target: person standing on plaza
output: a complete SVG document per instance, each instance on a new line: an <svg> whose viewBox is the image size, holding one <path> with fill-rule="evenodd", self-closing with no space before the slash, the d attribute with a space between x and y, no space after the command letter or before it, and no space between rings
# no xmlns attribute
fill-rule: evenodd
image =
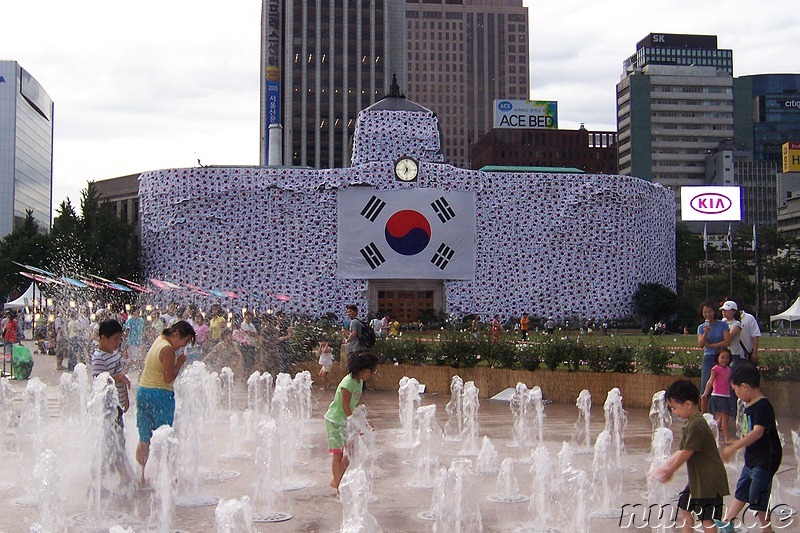
<svg viewBox="0 0 800 533"><path fill-rule="evenodd" d="M527 340L527 335L530 321L529 316L527 312L523 312L522 316L519 321L519 328L522 342Z"/></svg>
<svg viewBox="0 0 800 533"><path fill-rule="evenodd" d="M218 304L213 304L210 310L209 329L210 339L207 338L212 346L221 340L222 331L225 329L226 323L225 318L221 316L221 309Z"/></svg>
<svg viewBox="0 0 800 533"><path fill-rule="evenodd" d="M744 310L740 308L740 321L742 325L742 332L739 341L744 354L744 358L750 360L754 365L758 363L759 357L758 353L759 345L759 341L762 333L757 320L753 315L748 313Z"/></svg>
<svg viewBox="0 0 800 533"><path fill-rule="evenodd" d="M552 335L553 334L555 330L556 324L552 316L547 318L549 319L545 322L545 329L547 333Z"/></svg>
<svg viewBox="0 0 800 533"><path fill-rule="evenodd" d="M376 337L380 338L383 337L383 322L381 318L377 315L371 320L371 325L376 334Z"/></svg>
<svg viewBox="0 0 800 533"><path fill-rule="evenodd" d="M670 385L664 394L670 411L685 421L682 430L682 435L679 448L665 463L655 468L651 474L652 478L661 483L668 483L675 473L683 464L687 464L688 485L680 495L678 502L684 532L694 531L694 517L697 516L706 532L716 531L714 520L723 517L723 497L730 494L726 470L721 458L713 433L699 410L700 393L696 386L688 380L678 380Z"/></svg>
<svg viewBox="0 0 800 533"><path fill-rule="evenodd" d="M497 342L499 341L502 328L499 319L499 315L494 315L493 320L491 324L491 342Z"/></svg>
<svg viewBox="0 0 800 533"><path fill-rule="evenodd" d="M700 314L705 319L704 323L699 325L697 330L698 340L698 346L704 349L704 354L701 369L701 375L700 390L705 390L712 368L716 363L716 354L718 349L724 347L728 347L730 343L730 334L727 323L718 319L717 314L717 305L710 300L704 300L700 306ZM705 406L700 410L705 412Z"/></svg>
<svg viewBox="0 0 800 533"><path fill-rule="evenodd" d="M743 430L744 436L723 449L721 453L723 461L728 462L734 457L737 450L744 448L744 465L735 490L734 499L725 516L724 523L718 523L721 532L730 533L735 530L732 522L747 504L757 515L762 532L773 530L770 524L771 515L770 511L772 482L782 462L782 448L773 406L760 390L760 374L757 368L749 363L742 363L733 372L730 379L731 385L738 398L745 402L745 422Z"/></svg>
<svg viewBox="0 0 800 533"><path fill-rule="evenodd" d="M150 440L154 431L162 425L172 425L174 417L175 403L173 383L186 360L185 355L176 352L194 341L195 332L187 321L178 321L172 326L164 329L162 333L154 342L147 353L137 392L137 424L139 435L139 443L136 450L136 458L141 468L141 483L145 484L144 472L149 453Z"/></svg>
<svg viewBox="0 0 800 533"><path fill-rule="evenodd" d="M7 310L5 313L5 318L2 325L3 326L4 356L7 363L11 361L12 348L14 344L18 342L19 336L19 325L13 310Z"/></svg>
<svg viewBox="0 0 800 533"><path fill-rule="evenodd" d="M141 310L137 307L132 307L130 314L124 325L125 340L127 357L132 364L138 365L142 357L142 352L143 336L145 325L144 320L141 316Z"/></svg>
<svg viewBox="0 0 800 533"><path fill-rule="evenodd" d="M736 303L732 301L725 301L720 310L722 313L724 321L727 323L730 333L730 342L729 346L731 354L731 371L737 367L742 361L746 360L740 340L742 329L742 325L740 320L741 314Z"/></svg>
<svg viewBox="0 0 800 533"><path fill-rule="evenodd" d="M398 337L400 333L400 324L393 316L387 315L387 321L388 333L389 337Z"/></svg>
<svg viewBox="0 0 800 533"><path fill-rule="evenodd" d="M363 324L361 322L357 317L358 313L358 307L354 304L347 304L345 307L347 315L349 319L348 335L345 339L344 343L346 348L346 352L348 360L352 354L362 351L362 347L359 340L362 335ZM349 365L349 360L347 364Z"/></svg>

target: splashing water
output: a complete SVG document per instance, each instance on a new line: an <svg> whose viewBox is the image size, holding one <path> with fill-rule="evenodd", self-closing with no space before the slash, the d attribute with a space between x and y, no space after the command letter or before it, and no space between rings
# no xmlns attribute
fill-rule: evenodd
<svg viewBox="0 0 800 533"><path fill-rule="evenodd" d="M368 512L368 495L366 474L361 467L347 469L340 484L340 491L343 510L343 518L340 533L381 533L382 531L376 519Z"/></svg>
<svg viewBox="0 0 800 533"><path fill-rule="evenodd" d="M463 415L464 422L462 433L462 445L460 453L463 455L476 455L478 452L478 437L479 433L478 412L480 405L478 397L479 390L471 380L465 384L464 390Z"/></svg>
<svg viewBox="0 0 800 533"><path fill-rule="evenodd" d="M715 442L719 442L719 428L714 417L711 413L704 413L703 416L706 422L709 426L715 438Z"/></svg>
<svg viewBox="0 0 800 533"><path fill-rule="evenodd" d="M154 431L151 439L148 469L153 471L152 484L154 490L151 501L150 527L157 527L159 531L168 531L172 520L177 492L177 465L180 444L172 427L168 426L161 426Z"/></svg>
<svg viewBox="0 0 800 533"><path fill-rule="evenodd" d="M42 452L37 461L33 471L34 484L37 488L38 516L38 523L43 527L45 531L58 532L65 530L65 520L64 520L58 460L54 452L48 449Z"/></svg>
<svg viewBox="0 0 800 533"><path fill-rule="evenodd" d="M457 374L451 378L450 391L451 397L445 408L446 413L448 417L445 427L445 439L449 441L460 441L463 428L463 394L464 382Z"/></svg>
<svg viewBox="0 0 800 533"><path fill-rule="evenodd" d="M613 467L618 468L622 468L622 456L624 453L624 434L627 424L627 413L623 410L622 397L620 389L615 387L608 392L607 398L604 404L605 424L605 429L611 438L611 446L610 450L613 458Z"/></svg>
<svg viewBox="0 0 800 533"><path fill-rule="evenodd" d="M672 423L672 416L669 410L665 397L666 392L662 390L653 394L649 414L655 437L655 433L658 428L666 427L670 427Z"/></svg>
<svg viewBox="0 0 800 533"><path fill-rule="evenodd" d="M430 405L417 408L417 417L418 424L416 440L411 452L413 469L413 478L408 486L427 488L433 487L436 473L439 468L439 453L443 434L435 419L436 405Z"/></svg>
<svg viewBox="0 0 800 533"><path fill-rule="evenodd" d="M245 496L239 499L221 500L215 510L215 533L256 533L253 524L253 509L249 498Z"/></svg>
<svg viewBox="0 0 800 533"><path fill-rule="evenodd" d="M590 432L591 412L591 394L587 389L583 389L579 394L576 400L576 406L579 412L578 418L573 429L572 440L576 453L590 453L592 449Z"/></svg>
<svg viewBox="0 0 800 533"><path fill-rule="evenodd" d="M499 462L499 456L495 447L488 436L484 436L482 440L482 445L477 457L474 473L482 475L493 475L498 472Z"/></svg>
<svg viewBox="0 0 800 533"><path fill-rule="evenodd" d="M256 452L256 474L254 504L255 510L253 521L260 522L279 522L288 520L292 518L291 514L277 511L280 496L284 482L282 477L280 437L277 425L274 420L265 418L260 423L258 446Z"/></svg>
<svg viewBox="0 0 800 533"><path fill-rule="evenodd" d="M487 500L503 503L516 503L528 501L528 497L519 493L519 486L518 481L513 469L514 465L513 459L507 457L502 461L496 483L496 493L487 496Z"/></svg>
<svg viewBox="0 0 800 533"><path fill-rule="evenodd" d="M224 400L224 405L226 410L231 411L233 408L233 398L234 378L234 374L231 368L226 366L221 369L220 376L222 387L222 392Z"/></svg>
<svg viewBox="0 0 800 533"><path fill-rule="evenodd" d="M597 501L597 509L591 516L611 518L619 516L619 509L618 500L621 494L622 481L619 477L620 471L613 467L613 457L611 456L612 442L611 436L605 429L598 436L595 442L592 469L592 491Z"/></svg>
<svg viewBox="0 0 800 533"><path fill-rule="evenodd" d="M468 484L469 474L472 463L470 459L456 458L452 462L446 474L443 485L444 497L440 511L435 520L433 529L434 533L457 532L464 532L477 533L482 531L482 521L479 506L472 495Z"/></svg>
<svg viewBox="0 0 800 533"><path fill-rule="evenodd" d="M655 429L651 442L651 460L647 482L647 495L649 506L657 505L651 508L659 508L669 502L671 493L669 484L661 483L654 479L652 475L655 469L662 465L670 458L673 439L673 432L667 427L660 427ZM673 521L668 513L658 513L654 517L661 522L658 525L658 531L664 533L673 525ZM650 527L656 527L655 523L649 522Z"/></svg>
<svg viewBox="0 0 800 533"><path fill-rule="evenodd" d="M399 400L400 435L395 445L400 448L409 448L413 446L415 438L414 431L414 418L421 401L419 390L419 382L414 378L409 378L405 376L399 382L398 396Z"/></svg>

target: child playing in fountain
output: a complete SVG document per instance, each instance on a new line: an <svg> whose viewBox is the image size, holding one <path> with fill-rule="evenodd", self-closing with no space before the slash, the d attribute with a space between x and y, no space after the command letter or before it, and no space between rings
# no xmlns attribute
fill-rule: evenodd
<svg viewBox="0 0 800 533"><path fill-rule="evenodd" d="M772 481L781 463L782 457L782 446L777 429L774 409L770 402L760 391L760 377L759 370L748 362L741 362L732 373L730 380L734 392L746 405L745 410L744 437L733 442L721 451L724 462L729 462L738 449L745 448L744 465L736 487L733 502L727 511L724 522L718 523L721 532L734 532L734 527L732 522L747 504L751 510L756 512L762 532L772 531L769 512Z"/></svg>
<svg viewBox="0 0 800 533"><path fill-rule="evenodd" d="M117 391L118 401L113 438L115 442L108 449L111 456L108 459L107 465L113 467L118 473L123 481L128 482L133 478L133 474L125 455L125 444L123 418L123 413L127 411L129 407L128 389L131 383L123 371L122 355L119 350L123 334L123 327L118 321L111 319L103 321L98 324L98 343L91 356L90 361L92 374L95 379L103 372L107 372L113 380ZM109 413L111 417L115 416Z"/></svg>
<svg viewBox="0 0 800 533"><path fill-rule="evenodd" d="M685 380L677 380L666 391L665 398L671 412L685 420L679 448L663 465L655 468L651 474L652 478L662 483L668 483L680 466L686 463L689 484L680 495L678 505L683 522L682 529L684 533L694 532L694 516L697 516L706 532L716 531L715 520L722 516L723 506L723 497L729 494L727 475L713 433L699 410L700 394L698 389L692 382Z"/></svg>
<svg viewBox="0 0 800 533"><path fill-rule="evenodd" d="M333 365L332 348L327 340L320 340L317 350L317 354L319 358L318 362L321 366L319 374L323 382L323 387L319 390L328 390L331 384L330 381L331 373Z"/></svg>
<svg viewBox="0 0 800 533"><path fill-rule="evenodd" d="M379 361L376 355L367 351L351 353L347 361L349 373L342 379L336 390L335 396L324 416L327 430L329 450L332 454L332 469L333 479L329 485L337 491L343 476L349 464L349 460L344 455L347 419L359 403L365 381L375 374Z"/></svg>
<svg viewBox="0 0 800 533"><path fill-rule="evenodd" d="M736 398L731 396L731 389L730 382L731 370L730 366L732 355L728 346L717 349L716 364L712 369L702 398L706 399L710 397L709 410L714 416L718 426L722 429L723 438L726 443L731 441L731 436L729 430L729 419L736 416Z"/></svg>

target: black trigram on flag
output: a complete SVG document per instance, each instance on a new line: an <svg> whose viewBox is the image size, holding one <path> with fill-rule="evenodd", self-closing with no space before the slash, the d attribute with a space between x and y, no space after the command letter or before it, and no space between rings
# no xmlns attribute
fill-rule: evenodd
<svg viewBox="0 0 800 533"><path fill-rule="evenodd" d="M455 217L455 213L447 201L443 196L439 198L430 204L433 209L435 213L439 218L442 223L448 222L450 220Z"/></svg>
<svg viewBox="0 0 800 533"><path fill-rule="evenodd" d="M385 259L374 242L372 242L360 250L360 252L363 257L372 270L374 270L386 261Z"/></svg>
<svg viewBox="0 0 800 533"><path fill-rule="evenodd" d="M387 203L373 195L363 208L360 214L372 222L374 222Z"/></svg>
<svg viewBox="0 0 800 533"><path fill-rule="evenodd" d="M431 259L431 263L442 270L444 270L454 255L454 250L448 246L442 242L436 252Z"/></svg>

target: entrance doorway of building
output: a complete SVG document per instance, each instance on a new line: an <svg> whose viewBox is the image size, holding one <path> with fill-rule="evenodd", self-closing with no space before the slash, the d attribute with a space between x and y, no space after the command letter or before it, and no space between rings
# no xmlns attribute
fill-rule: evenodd
<svg viewBox="0 0 800 533"><path fill-rule="evenodd" d="M377 280L370 281L369 292L369 308L371 312L375 312L382 315L389 314L402 324L415 323L421 318L434 312L439 313L444 312L444 282L432 280Z"/></svg>
<svg viewBox="0 0 800 533"><path fill-rule="evenodd" d="M433 295L434 291L416 291L386 290L384 291L378 291L378 306L379 312L389 314L400 322L405 323L417 322L424 311L433 312Z"/></svg>

